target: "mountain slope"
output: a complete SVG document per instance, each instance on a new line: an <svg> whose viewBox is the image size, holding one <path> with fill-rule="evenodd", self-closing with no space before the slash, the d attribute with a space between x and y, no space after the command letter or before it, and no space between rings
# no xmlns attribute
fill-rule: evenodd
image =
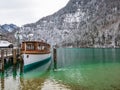
<svg viewBox="0 0 120 90"><path fill-rule="evenodd" d="M120 1L118 0L70 0L66 6L54 14L43 18L36 22L37 23L28 24L24 25L21 30L23 33L24 38L26 38L29 33L33 33L36 35L32 37L35 38L41 38L46 40L53 45L58 44L62 46L66 46L83 47L120 47Z"/></svg>
<svg viewBox="0 0 120 90"><path fill-rule="evenodd" d="M13 31L18 29L19 27L13 24L3 24L5 25L0 25L0 31L5 33L6 32L13 32Z"/></svg>
<svg viewBox="0 0 120 90"><path fill-rule="evenodd" d="M16 32L17 31L19 30L19 27L13 24L3 24L5 25L0 25L0 34L4 36L3 39L6 39L12 43L15 43L16 41L16 39L14 35Z"/></svg>

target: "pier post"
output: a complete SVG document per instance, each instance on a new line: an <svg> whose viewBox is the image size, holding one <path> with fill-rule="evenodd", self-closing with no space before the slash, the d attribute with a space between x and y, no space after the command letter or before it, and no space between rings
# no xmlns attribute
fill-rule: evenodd
<svg viewBox="0 0 120 90"><path fill-rule="evenodd" d="M2 68L1 66L2 72L4 72L4 50L2 48L1 53L1 62L2 66L1 64Z"/></svg>
<svg viewBox="0 0 120 90"><path fill-rule="evenodd" d="M2 66L1 55L0 58L0 72L2 70ZM1 54L1 49L0 51L0 56Z"/></svg>
<svg viewBox="0 0 120 90"><path fill-rule="evenodd" d="M24 64L24 62L22 56L20 54L20 63Z"/></svg>
<svg viewBox="0 0 120 90"><path fill-rule="evenodd" d="M6 49L6 58L8 55L8 49Z"/></svg>
<svg viewBox="0 0 120 90"><path fill-rule="evenodd" d="M13 64L16 64L17 62L16 53L16 49L13 49Z"/></svg>
<svg viewBox="0 0 120 90"><path fill-rule="evenodd" d="M22 76L23 75L23 71L24 63L22 57L20 59L20 75Z"/></svg>
<svg viewBox="0 0 120 90"><path fill-rule="evenodd" d="M5 63L8 63L8 49L5 49L4 53L5 51Z"/></svg>
<svg viewBox="0 0 120 90"><path fill-rule="evenodd" d="M1 80L0 84L1 86L0 85L1 89L0 90L4 90L4 82L5 84L4 77L4 73L3 71L0 77L0 82Z"/></svg>
<svg viewBox="0 0 120 90"><path fill-rule="evenodd" d="M57 49L55 48L53 48L53 55L54 65L54 69L57 69Z"/></svg>
<svg viewBox="0 0 120 90"><path fill-rule="evenodd" d="M21 52L21 51L19 46L17 52L18 50L18 56L20 56Z"/></svg>

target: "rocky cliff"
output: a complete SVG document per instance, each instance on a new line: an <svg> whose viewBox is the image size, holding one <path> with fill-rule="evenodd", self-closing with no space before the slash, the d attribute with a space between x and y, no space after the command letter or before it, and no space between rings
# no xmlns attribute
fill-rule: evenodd
<svg viewBox="0 0 120 90"><path fill-rule="evenodd" d="M118 0L70 0L66 6L57 12L52 15L45 17L41 19L35 23L29 24L24 25L21 30L21 31L23 34L23 39L24 39L29 36L26 36L31 33L34 33L35 37L34 35L33 38L41 39L41 38L46 40L50 43L54 45L56 44L60 46L64 46L83 47L120 47L120 1Z"/></svg>

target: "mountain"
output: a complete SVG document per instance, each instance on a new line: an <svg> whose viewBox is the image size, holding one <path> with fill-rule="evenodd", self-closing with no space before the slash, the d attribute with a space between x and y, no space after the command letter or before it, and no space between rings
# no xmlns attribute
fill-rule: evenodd
<svg viewBox="0 0 120 90"><path fill-rule="evenodd" d="M17 31L21 28L19 27L14 24L3 24L5 25L0 25L0 35L3 35L3 39L6 39L12 43L16 43L17 41L14 34L17 32L15 31Z"/></svg>
<svg viewBox="0 0 120 90"><path fill-rule="evenodd" d="M23 39L27 39L28 38L28 34L32 33L34 34L33 39L44 39L48 42L54 45L64 46L83 47L120 47L120 1L118 0L70 0L66 6L57 12L52 15L45 17L34 23L24 25L21 30L23 37Z"/></svg>
<svg viewBox="0 0 120 90"><path fill-rule="evenodd" d="M3 32L13 32L13 31L18 29L19 27L13 24L3 24L5 25L0 25L0 31Z"/></svg>

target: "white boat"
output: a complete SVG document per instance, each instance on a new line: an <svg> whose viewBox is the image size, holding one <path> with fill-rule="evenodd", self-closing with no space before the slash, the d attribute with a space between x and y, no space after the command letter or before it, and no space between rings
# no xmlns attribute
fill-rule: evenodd
<svg viewBox="0 0 120 90"><path fill-rule="evenodd" d="M42 41L24 41L26 42L22 42L21 48L21 52L24 63L24 71L28 71L38 67L50 61L51 60L50 45L49 44Z"/></svg>

